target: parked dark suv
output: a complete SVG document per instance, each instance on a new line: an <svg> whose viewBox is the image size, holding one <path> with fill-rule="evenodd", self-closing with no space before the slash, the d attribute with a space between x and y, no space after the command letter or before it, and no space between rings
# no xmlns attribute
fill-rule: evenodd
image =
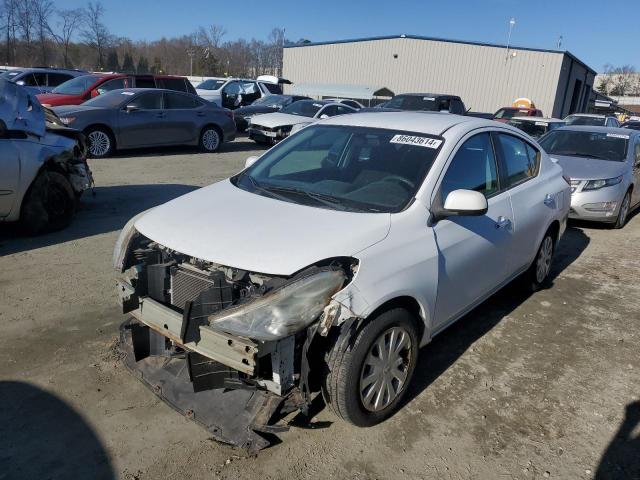
<svg viewBox="0 0 640 480"><path fill-rule="evenodd" d="M195 87L184 77L164 75L105 74L88 74L61 84L48 94L36 95L42 105L47 107L69 105L79 105L90 99L112 90L130 88L159 88L196 94Z"/></svg>
<svg viewBox="0 0 640 480"><path fill-rule="evenodd" d="M394 96L391 100L385 102L384 106L371 109L364 109L361 111L396 111L400 110L405 111L443 111L460 115L465 115L466 109L464 104L459 96L452 95L425 93L408 93Z"/></svg>
<svg viewBox="0 0 640 480"><path fill-rule="evenodd" d="M63 83L80 76L88 74L86 71L78 70L51 68L19 68L5 71L1 75L2 78L25 87L32 95L49 92Z"/></svg>

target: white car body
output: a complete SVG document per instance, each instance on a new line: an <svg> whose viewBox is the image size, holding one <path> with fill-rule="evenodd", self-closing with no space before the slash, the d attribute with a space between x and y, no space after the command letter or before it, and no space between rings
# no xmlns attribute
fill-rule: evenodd
<svg viewBox="0 0 640 480"><path fill-rule="evenodd" d="M256 159L251 156L240 174L176 199L132 219L120 234L113 256L117 271L134 275L117 281L123 311L136 319L123 324L126 364L151 388L164 384L156 393L185 414L217 427L209 430L217 440L262 449L266 444L255 435L256 404L269 398L273 409L258 416L269 419L277 405L307 388L309 375L326 375L312 363L351 343L339 342L313 354L305 353L316 337L349 339L352 332L368 332L391 324L391 339L378 331L364 348L389 348L389 355L380 353L375 363L390 362L379 375L396 375L400 364L415 366L418 348L517 276L534 274L540 284L550 272L553 249L565 230L570 204L570 188L559 167L531 138L511 126L479 118L427 112L382 112L336 116L303 129ZM364 186L355 188L373 195L353 198L372 199L375 206L389 190L403 191L403 202L385 211L378 208L345 209L310 190L288 190L296 196L286 198L274 183L268 191L259 173L280 166L282 159L294 169L273 174L278 178L301 171L296 169L307 162L299 178L327 170L323 181L338 182L330 176L344 166L345 177L363 164ZM244 375L226 394L227 379L197 388L208 388L207 408L197 409L197 398L189 395L189 380L196 392L197 374L182 382L152 358L177 347L198 362L198 370L209 361L217 373L221 364ZM383 399L406 391L407 376L398 384L382 383L374 406L379 416L365 421L350 412L338 414L356 425L367 426L383 420L400 405ZM370 388L368 364L336 359L355 376L335 387L336 394L363 399L361 388ZM503 166L520 164L523 152L532 173L505 188L498 188ZM491 176L492 194L457 186L470 168L474 171L473 186ZM223 291L240 291L238 299L224 307ZM405 179L414 178L409 190L395 185L408 166ZM324 140L323 159L307 155ZM503 144L519 145L510 161ZM408 317L392 320L384 313L405 312ZM474 144L482 138L484 153L478 158ZM234 387L239 381L251 382L252 391ZM164 345L154 353L137 345ZM371 180L377 165L385 180ZM446 179L449 193L442 199L441 186ZM205 308L220 308L212 314L197 309ZM494 142L502 147L501 154L494 153ZM407 356L400 357L398 351L408 348ZM497 168L487 174L489 161ZM194 293L199 282L209 283ZM349 162L345 152L356 152ZM335 142L330 135L349 140Z"/></svg>
<svg viewBox="0 0 640 480"><path fill-rule="evenodd" d="M418 302L425 327L422 344L529 267L548 228L556 221L559 237L565 228L570 204L570 187L562 177L562 171L532 139L514 128L483 119L450 115L402 112L349 115L322 121L328 125L357 125L439 135L445 139L442 149L410 206L398 214L375 214L342 212L288 203L243 191L225 180L178 198L144 215L135 222L135 229L143 235L169 248L208 261L251 271L288 275L316 261L337 256L353 256L359 260L359 270L351 283L333 298L338 302L344 302L355 315L365 318L379 306L393 298L409 296ZM427 222L441 176L452 156L465 139L483 131L504 132L532 144L540 151L541 164L538 176L489 199L487 212L480 221L473 217L442 220L429 228ZM238 243L238 231L251 232L257 241ZM496 228L501 216L511 222L511 230ZM228 205L213 214L209 205ZM211 215L212 222L203 221ZM441 270L446 264L446 275Z"/></svg>
<svg viewBox="0 0 640 480"><path fill-rule="evenodd" d="M241 97L238 105L223 105L223 92L230 84L239 82L249 86L253 100L275 93L282 93L281 89L277 91L270 91L268 84L277 86L282 80L277 77L268 75L264 75L254 79L247 79L231 77L230 78L216 77L212 77L206 80L217 80L225 82L215 90L199 88L195 87L197 95L206 100L227 108L236 108L251 103L243 102ZM201 82L200 85L205 82ZM284 81L286 83L289 81Z"/></svg>

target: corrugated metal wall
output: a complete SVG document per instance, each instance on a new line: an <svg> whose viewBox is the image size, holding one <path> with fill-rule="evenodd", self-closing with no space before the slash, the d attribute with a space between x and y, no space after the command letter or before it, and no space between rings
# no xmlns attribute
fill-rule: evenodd
<svg viewBox="0 0 640 480"><path fill-rule="evenodd" d="M508 60L506 48L450 42L407 38L395 38L284 48L283 76L297 83L320 83L373 84L387 87L396 93L416 92L447 93L460 95L468 108L474 111L493 112L503 106L509 105L518 97L530 97L546 115L551 115L554 108L564 54L560 53L512 49Z"/></svg>

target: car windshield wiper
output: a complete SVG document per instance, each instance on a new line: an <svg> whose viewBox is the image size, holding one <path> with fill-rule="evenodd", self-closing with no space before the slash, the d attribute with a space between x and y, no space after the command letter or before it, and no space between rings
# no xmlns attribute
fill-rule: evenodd
<svg viewBox="0 0 640 480"><path fill-rule="evenodd" d="M341 210L347 210L347 208L339 198L329 195L317 192L309 191L292 187L276 186L271 185L267 187L262 187L271 191L275 191L287 193L292 193L298 195L302 195L311 198L317 202Z"/></svg>
<svg viewBox="0 0 640 480"><path fill-rule="evenodd" d="M562 151L560 152L554 152L552 155L554 154L559 155L574 156L590 158L604 160L607 160L603 158L592 154L581 152L575 152L571 151L567 152Z"/></svg>
<svg viewBox="0 0 640 480"><path fill-rule="evenodd" d="M253 177L247 173L245 173L241 176L248 178L254 190L261 192L271 197L284 201L289 201L289 199L284 196L277 193L264 186Z"/></svg>

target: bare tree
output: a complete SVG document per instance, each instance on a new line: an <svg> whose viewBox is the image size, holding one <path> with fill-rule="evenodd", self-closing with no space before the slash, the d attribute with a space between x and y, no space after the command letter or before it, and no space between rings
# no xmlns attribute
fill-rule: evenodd
<svg viewBox="0 0 640 480"><path fill-rule="evenodd" d="M48 48L51 29L49 22L55 10L52 0L31 0L38 39L40 45L41 65L49 65L49 53Z"/></svg>
<svg viewBox="0 0 640 480"><path fill-rule="evenodd" d="M5 29L6 49L6 55L5 60L7 65L12 65L16 63L17 48L17 30L18 0L4 0L2 6L3 28Z"/></svg>
<svg viewBox="0 0 640 480"><path fill-rule="evenodd" d="M613 84L611 90L611 94L618 96L624 96L630 93L636 76L636 72L634 67L630 65L623 65L612 70L613 80Z"/></svg>
<svg viewBox="0 0 640 480"><path fill-rule="evenodd" d="M110 44L111 36L107 28L103 22L104 8L101 2L89 2L86 12L85 19L86 24L85 28L82 32L82 36L85 41L97 54L97 68L104 68L106 52Z"/></svg>
<svg viewBox="0 0 640 480"><path fill-rule="evenodd" d="M34 37L36 21L33 9L33 0L22 0L17 2L16 1L17 8L16 25L20 36L24 43L25 51L25 60L32 65L33 63L33 37Z"/></svg>
<svg viewBox="0 0 640 480"><path fill-rule="evenodd" d="M56 13L59 19L57 33L50 29L50 33L53 37L55 41L62 50L63 62L66 68L72 67L72 63L70 60L70 48L74 34L78 31L83 19L86 15L85 11L81 9L69 9L65 10L60 10Z"/></svg>

